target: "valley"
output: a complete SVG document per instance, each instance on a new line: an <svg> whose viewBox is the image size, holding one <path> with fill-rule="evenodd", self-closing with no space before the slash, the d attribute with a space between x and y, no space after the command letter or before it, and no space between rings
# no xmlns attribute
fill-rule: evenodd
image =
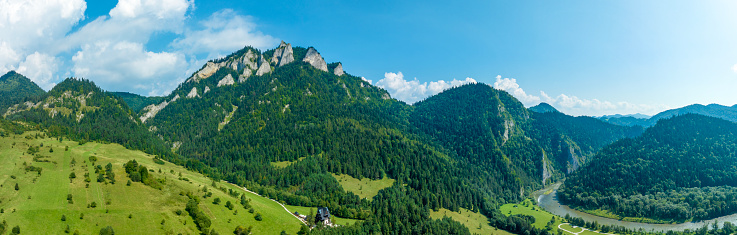
<svg viewBox="0 0 737 235"><path fill-rule="evenodd" d="M737 123L695 114L659 115L657 123L647 127L584 116L573 117L544 103L528 108L510 93L482 83L459 84L411 105L391 97L388 91L344 70L340 62L327 63L314 47L301 47L282 42L277 48L262 50L247 46L224 57L208 61L168 95L152 97L103 90L90 80L69 77L46 92L19 73L9 73L0 80L0 90L21 87L28 90L0 106L0 162L0 219L25 232L40 233L47 231L96 233L109 226L120 234L222 234L237 231L246 234L298 234L525 234L529 235L622 233L676 231L688 234L718 221L728 230L737 217L737 175L735 162ZM310 215L320 208L328 208L334 227L308 226L293 214ZM612 218L601 218L575 209Z"/></svg>

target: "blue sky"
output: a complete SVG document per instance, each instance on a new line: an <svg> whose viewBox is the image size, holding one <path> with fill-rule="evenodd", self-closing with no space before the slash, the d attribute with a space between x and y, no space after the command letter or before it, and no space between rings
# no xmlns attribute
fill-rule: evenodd
<svg viewBox="0 0 737 235"><path fill-rule="evenodd" d="M592 115L640 113L650 114L695 103L733 105L737 102L737 16L737 1L470 1L450 4L446 1L298 1L209 1L163 0L86 1L80 0L9 0L0 3L0 72L14 69L29 77L47 90L67 76L86 77L107 90L126 91L146 95L165 95L208 60L228 54L246 45L266 49L275 47L281 39L297 46L315 46L328 62L341 61L346 72L363 77L388 90L396 98L412 103L454 85L477 81L508 91L528 106L544 101L567 113L575 115Z"/></svg>

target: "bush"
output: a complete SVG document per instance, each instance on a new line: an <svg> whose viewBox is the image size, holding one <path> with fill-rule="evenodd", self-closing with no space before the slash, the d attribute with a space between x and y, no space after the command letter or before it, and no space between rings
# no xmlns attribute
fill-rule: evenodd
<svg viewBox="0 0 737 235"><path fill-rule="evenodd" d="M111 226L107 226L107 227L101 229L99 233L101 235L113 235L115 234L113 228Z"/></svg>
<svg viewBox="0 0 737 235"><path fill-rule="evenodd" d="M262 221L262 216L261 214L257 212L254 217L254 219L258 221Z"/></svg>

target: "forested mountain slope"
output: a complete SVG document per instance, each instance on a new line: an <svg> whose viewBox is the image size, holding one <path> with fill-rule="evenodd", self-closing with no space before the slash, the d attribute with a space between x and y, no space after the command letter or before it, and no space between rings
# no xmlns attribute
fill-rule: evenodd
<svg viewBox="0 0 737 235"><path fill-rule="evenodd" d="M619 139L638 136L642 133L643 128L638 126L632 127L627 127L610 124L594 118L584 116L576 117L571 116L558 112L546 112L544 113L532 112L532 120L528 129L529 135L534 139L538 141L557 168L566 173L572 173L581 166L589 162L591 156L607 145Z"/></svg>
<svg viewBox="0 0 737 235"><path fill-rule="evenodd" d="M737 124L721 119L693 114L687 114L659 121L656 125L646 130L640 137L620 140L605 148L586 166L569 177L559 191L559 196L567 203L586 209L603 209L622 216L652 218L656 219L681 221L691 219L706 219L737 212Z"/></svg>
<svg viewBox="0 0 737 235"><path fill-rule="evenodd" d="M153 104L157 104L164 100L164 97L152 96L148 97L135 94L127 92L109 92L112 94L122 99L133 111L137 113L145 107Z"/></svg>
<svg viewBox="0 0 737 235"><path fill-rule="evenodd" d="M510 194L502 198L515 199L515 195L523 193L525 188L528 192L541 187L543 174L543 155L542 148L531 139L525 136L523 127L529 121L530 113L522 104L506 92L495 89L485 84L478 83L465 85L450 89L415 104L415 109L410 116L409 120L422 134L426 135L451 151L451 156L461 161L478 167L498 182L492 189L499 195Z"/></svg>
<svg viewBox="0 0 737 235"><path fill-rule="evenodd" d="M157 138L135 117L135 113L120 99L102 90L92 82L84 79L68 78L57 85L35 102L26 102L11 106L3 116L7 119L34 123L39 125L55 136L62 136L81 141L98 141L118 143L128 148L139 150L169 158L174 158L168 147L164 146L162 141Z"/></svg>
<svg viewBox="0 0 737 235"><path fill-rule="evenodd" d="M1 77L0 75L0 114L5 112L7 108L13 105L27 101L31 101L37 99L46 93L36 84L26 77L13 71L10 71Z"/></svg>

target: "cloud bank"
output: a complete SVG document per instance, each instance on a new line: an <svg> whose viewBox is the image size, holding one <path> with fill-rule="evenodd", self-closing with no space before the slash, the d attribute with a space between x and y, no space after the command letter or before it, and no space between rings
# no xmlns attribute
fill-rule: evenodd
<svg viewBox="0 0 737 235"><path fill-rule="evenodd" d="M86 2L82 0L0 0L0 75L14 69L25 75L45 89L50 89L59 81L68 76L83 77L94 81L104 89L152 95L165 95L208 60L225 55L249 45L262 49L272 47L279 43L277 39L259 32L251 17L242 15L230 9L221 10L198 22L192 22L190 15L195 9L194 0L120 0L108 14L97 18L83 25L77 25L85 18ZM147 46L158 34L174 34L174 38L163 51L152 51Z"/></svg>
<svg viewBox="0 0 737 235"><path fill-rule="evenodd" d="M666 105L635 104L627 102L617 102L603 101L596 99L584 99L571 95L561 94L553 98L543 91L540 91L540 95L533 95L529 94L522 89L514 78L503 78L499 74L493 87L497 89L506 91L519 100L527 107L533 106L543 102L550 104L560 111L567 114L577 116L581 115L596 116L611 114L630 114L639 113L651 115L670 108Z"/></svg>
<svg viewBox="0 0 737 235"><path fill-rule="evenodd" d="M415 78L412 80L405 80L404 75L400 72L396 73L390 72L386 72L384 78L376 82L376 86L386 89L394 98L405 102L411 104L441 92L444 90L457 86L470 83L476 83L476 80L469 78L462 80L453 79L452 81L447 82L443 80L422 83ZM365 81L371 83L371 80L361 78Z"/></svg>

